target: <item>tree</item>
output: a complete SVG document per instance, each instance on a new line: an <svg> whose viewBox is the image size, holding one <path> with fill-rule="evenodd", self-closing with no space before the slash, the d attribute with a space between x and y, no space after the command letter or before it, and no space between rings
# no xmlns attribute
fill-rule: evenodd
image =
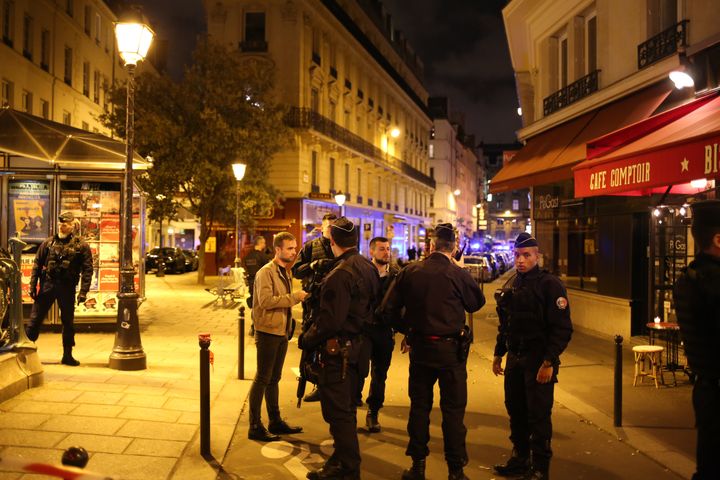
<svg viewBox="0 0 720 480"><path fill-rule="evenodd" d="M274 66L269 60L247 59L223 46L203 40L193 53L193 63L187 68L181 81L177 83L166 77L144 73L137 77L136 104L136 147L143 155L152 152L156 164L148 171L149 185L158 185L179 193L190 211L200 219L200 266L198 270L198 283L204 283L204 259L205 245L214 226L220 223L234 225L236 182L231 169L231 164L240 161L247 164L246 175L240 186L240 218L243 225L250 227L254 226L253 214L267 210L278 201L280 193L268 180L272 156L288 144L292 136L283 121L286 110L274 98ZM116 86L111 92L115 110L102 116L103 122L119 135L124 137L125 111L123 86Z"/></svg>

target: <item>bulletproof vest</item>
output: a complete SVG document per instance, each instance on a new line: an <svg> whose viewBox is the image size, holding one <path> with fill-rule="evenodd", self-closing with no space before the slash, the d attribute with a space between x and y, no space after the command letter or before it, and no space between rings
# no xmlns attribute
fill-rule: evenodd
<svg viewBox="0 0 720 480"><path fill-rule="evenodd" d="M327 253L327 251L323 244L323 236L312 241L311 246L311 261L326 259L332 259L333 257ZM302 279L301 283L304 290L309 291L315 286L317 288L325 275L329 272L329 268L327 271L321 271L315 272L312 276Z"/></svg>
<svg viewBox="0 0 720 480"><path fill-rule="evenodd" d="M48 247L48 254L46 266L47 275L51 278L57 279L62 278L70 278L78 273L74 264L78 255L80 254L80 249L81 243L78 237L72 236L68 242L62 242L55 238Z"/></svg>
<svg viewBox="0 0 720 480"><path fill-rule="evenodd" d="M720 364L717 360L717 346L720 339L720 325L716 325L720 303L720 266L698 258L688 266L685 272L678 281L674 290L675 307L689 365L695 373L711 378L720 378Z"/></svg>
<svg viewBox="0 0 720 480"><path fill-rule="evenodd" d="M534 279L513 288L509 293L509 298L505 299L505 307L507 314L507 340L509 349L516 352L521 352L532 348L544 340L546 333L545 319L543 313L543 302L537 291L537 283L540 277Z"/></svg>
<svg viewBox="0 0 720 480"><path fill-rule="evenodd" d="M343 270L349 273L352 277L351 298L347 322L343 329L350 333L355 334L360 333L361 329L371 324L374 320L374 312L378 299L376 298L377 293L371 284L366 281L364 274L356 264L359 262L370 262L358 254L346 259L336 266L336 269ZM370 264L373 270L375 265Z"/></svg>

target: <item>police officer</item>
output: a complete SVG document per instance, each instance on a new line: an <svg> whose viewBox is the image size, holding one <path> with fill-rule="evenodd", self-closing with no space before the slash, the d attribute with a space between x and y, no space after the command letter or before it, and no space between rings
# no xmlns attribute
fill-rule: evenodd
<svg viewBox="0 0 720 480"><path fill-rule="evenodd" d="M359 479L361 461L358 442L355 397L359 379L358 362L363 346L363 326L372 321L379 293L379 279L377 271L370 261L360 255L357 249L358 233L354 224L342 216L331 226L331 247L337 259L336 267L325 277L321 288L319 312L308 331L301 335L298 342L302 350L319 350L318 388L323 417L329 425L335 448L332 455L320 470L308 473L307 478L312 480L341 479Z"/></svg>
<svg viewBox="0 0 720 480"><path fill-rule="evenodd" d="M369 374L371 378L369 393L367 398L368 410L366 418L366 427L369 433L377 433L381 431L381 426L378 421L378 414L384 403L387 376L395 343L392 330L393 319L386 317L378 311L370 324L365 327L364 334L368 341L366 361L370 362ZM389 239L384 237L374 237L369 244L371 261L378 271L381 286L379 299L382 299L400 270L398 266L391 261L391 252ZM365 377L361 377L358 390L359 405L362 405L362 393Z"/></svg>
<svg viewBox="0 0 720 480"><path fill-rule="evenodd" d="M314 317L317 316L317 310L319 306L319 297L320 285L325 275L332 269L335 256L331 247L330 237L331 225L338 218L334 213L328 213L323 216L321 227L321 236L305 243L299 254L298 260L292 268L293 276L301 280L302 289L310 294L302 302L303 312L302 332L309 329ZM305 402L316 402L320 400L319 393L316 388L304 397Z"/></svg>
<svg viewBox="0 0 720 480"><path fill-rule="evenodd" d="M423 261L410 264L400 272L384 299L380 310L400 319L396 329L406 334L410 348L409 394L411 402L407 429L410 439L405 453L413 459L412 467L402 474L404 480L424 480L426 458L429 453L429 417L433 402L433 389L436 382L440 385L443 436L450 480L467 480L463 470L468 461L465 441L467 431L463 421L467 400L467 374L466 363L469 346L469 330L465 325L465 313L478 311L486 303L483 294L468 272L456 265L452 257L455 249L456 234L451 224L443 223L435 228L430 246L430 255Z"/></svg>
<svg viewBox="0 0 720 480"><path fill-rule="evenodd" d="M40 327L53 303L57 301L59 306L62 325L63 358L60 363L71 366L78 366L79 362L71 355L74 344L74 313L76 288L80 280L80 287L76 302L80 304L86 301L91 282L93 271L92 253L87 243L74 233L75 219L71 212L65 212L60 215L58 233L47 239L39 246L34 262L29 287L29 294L34 301L27 330L28 339L34 341L38 338Z"/></svg>
<svg viewBox="0 0 720 480"><path fill-rule="evenodd" d="M552 451L550 446L552 433L551 416L554 388L560 363L559 358L571 338L572 326L566 290L558 278L538 266L538 243L530 234L521 233L515 241L515 254L517 275L511 289L502 292L498 299L498 312L500 320L492 367L494 375L504 375L505 403L510 419L511 441L513 445L512 455L506 463L495 465L494 470L498 475L507 476L521 475L524 480L544 480L549 478L549 467ZM504 371L502 367L502 356L508 354Z"/></svg>
<svg viewBox="0 0 720 480"><path fill-rule="evenodd" d="M708 200L695 203L691 206L693 219L691 231L699 252L677 281L674 290L674 298L678 321L689 365L693 373L697 375L693 391L693 402L697 428L696 471L692 480L716 479L720 470L718 455L720 448L720 363L717 358L717 346L720 342L720 200Z"/></svg>

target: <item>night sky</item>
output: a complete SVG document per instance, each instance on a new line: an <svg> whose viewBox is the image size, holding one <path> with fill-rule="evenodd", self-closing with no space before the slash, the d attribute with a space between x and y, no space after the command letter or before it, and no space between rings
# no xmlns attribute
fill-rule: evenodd
<svg viewBox="0 0 720 480"><path fill-rule="evenodd" d="M516 111L518 105L501 12L507 0L383 0L388 12L392 14L394 26L403 31L413 48L419 55L425 65L425 84L431 96L449 96L451 110L465 112L467 134L475 134L477 140L489 143L514 142L515 132L522 125ZM145 6L146 13L159 35L169 40L168 68L172 76L179 77L199 34L205 31L204 19L205 15L201 0L134 0Z"/></svg>

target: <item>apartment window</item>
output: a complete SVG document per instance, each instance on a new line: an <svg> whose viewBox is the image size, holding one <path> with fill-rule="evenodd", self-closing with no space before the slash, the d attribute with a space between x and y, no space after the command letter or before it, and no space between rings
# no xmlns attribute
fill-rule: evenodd
<svg viewBox="0 0 720 480"><path fill-rule="evenodd" d="M434 175L434 167L431 167L430 170L430 176L433 180L435 178Z"/></svg>
<svg viewBox="0 0 720 480"><path fill-rule="evenodd" d="M49 119L49 102L41 98L40 102L40 106L41 114L42 118L47 119Z"/></svg>
<svg viewBox="0 0 720 480"><path fill-rule="evenodd" d="M73 56L73 52L72 48L66 46L64 52L64 80L66 84L72 86L72 70Z"/></svg>
<svg viewBox="0 0 720 480"><path fill-rule="evenodd" d="M90 64L86 60L83 64L83 95L90 97Z"/></svg>
<svg viewBox="0 0 720 480"><path fill-rule="evenodd" d="M512 202L512 210L514 211L518 211L519 209L519 200L517 199L513 199Z"/></svg>
<svg viewBox="0 0 720 480"><path fill-rule="evenodd" d="M249 12L245 14L245 41L250 42L261 42L265 41L265 12Z"/></svg>
<svg viewBox="0 0 720 480"><path fill-rule="evenodd" d="M559 88L567 87L568 81L568 38L566 33L559 38L558 45L558 79L560 82Z"/></svg>
<svg viewBox="0 0 720 480"><path fill-rule="evenodd" d="M84 10L84 29L85 33L89 36L91 36L92 17L92 13L91 6L89 5L85 5Z"/></svg>
<svg viewBox="0 0 720 480"><path fill-rule="evenodd" d="M357 192L358 196L361 196L362 189L361 191L362 183L362 173L361 168L357 168Z"/></svg>
<svg viewBox="0 0 720 480"><path fill-rule="evenodd" d="M29 92L24 90L22 93L22 111L31 114L33 113L32 105L33 103L33 97L32 93Z"/></svg>
<svg viewBox="0 0 720 480"><path fill-rule="evenodd" d="M14 3L9 0L5 0L2 7L2 34L3 40L7 45L11 46L13 45L14 31Z"/></svg>
<svg viewBox="0 0 720 480"><path fill-rule="evenodd" d="M597 18L594 14L587 18L586 25L586 53L587 51L586 60L586 75L596 70L597 70Z"/></svg>
<svg viewBox="0 0 720 480"><path fill-rule="evenodd" d="M63 124L71 126L71 116L70 112L66 111L63 111Z"/></svg>
<svg viewBox="0 0 720 480"><path fill-rule="evenodd" d="M74 14L74 0L66 0L66 6L65 10L68 15L72 17Z"/></svg>
<svg viewBox="0 0 720 480"><path fill-rule="evenodd" d="M334 192L335 188L335 158L330 157L329 179L329 190Z"/></svg>
<svg viewBox="0 0 720 480"><path fill-rule="evenodd" d="M330 102L330 110L329 115L330 113L330 118L334 123L336 120L336 114L337 106L335 102Z"/></svg>
<svg viewBox="0 0 720 480"><path fill-rule="evenodd" d="M95 70L93 76L93 100L96 104L100 104L100 90L101 78L99 70Z"/></svg>
<svg viewBox="0 0 720 480"><path fill-rule="evenodd" d="M314 112L318 112L319 114L319 94L318 90L313 88L312 90L311 88L311 110Z"/></svg>
<svg viewBox="0 0 720 480"><path fill-rule="evenodd" d="M318 165L317 152L312 151L311 158L311 184L313 189L317 188L319 184L318 181Z"/></svg>
<svg viewBox="0 0 720 480"><path fill-rule="evenodd" d="M13 83L7 80L2 80L1 88L2 92L2 106L6 106L13 107L14 104L13 99Z"/></svg>
<svg viewBox="0 0 720 480"><path fill-rule="evenodd" d="M49 30L43 29L41 33L41 68L47 71L49 70L50 52L50 34Z"/></svg>
<svg viewBox="0 0 720 480"><path fill-rule="evenodd" d="M435 145L431 144L429 146L429 158L433 159L434 157L434 146Z"/></svg>
<svg viewBox="0 0 720 480"><path fill-rule="evenodd" d="M678 4L677 0L647 0L647 13L648 37L652 37L676 24L677 22L677 14Z"/></svg>
<svg viewBox="0 0 720 480"><path fill-rule="evenodd" d="M33 53L33 19L29 15L25 15L23 19L23 55L27 58L32 61Z"/></svg>
<svg viewBox="0 0 720 480"><path fill-rule="evenodd" d="M344 180L345 189L345 193L349 192L350 174L350 165L346 163L344 166L344 174L345 182Z"/></svg>
<svg viewBox="0 0 720 480"><path fill-rule="evenodd" d="M95 40L97 45L100 45L101 41L100 36L101 38L101 32L102 22L101 17L99 13L95 13Z"/></svg>
<svg viewBox="0 0 720 480"><path fill-rule="evenodd" d="M83 121L81 124L81 128L84 130L89 131L89 124L87 122Z"/></svg>

